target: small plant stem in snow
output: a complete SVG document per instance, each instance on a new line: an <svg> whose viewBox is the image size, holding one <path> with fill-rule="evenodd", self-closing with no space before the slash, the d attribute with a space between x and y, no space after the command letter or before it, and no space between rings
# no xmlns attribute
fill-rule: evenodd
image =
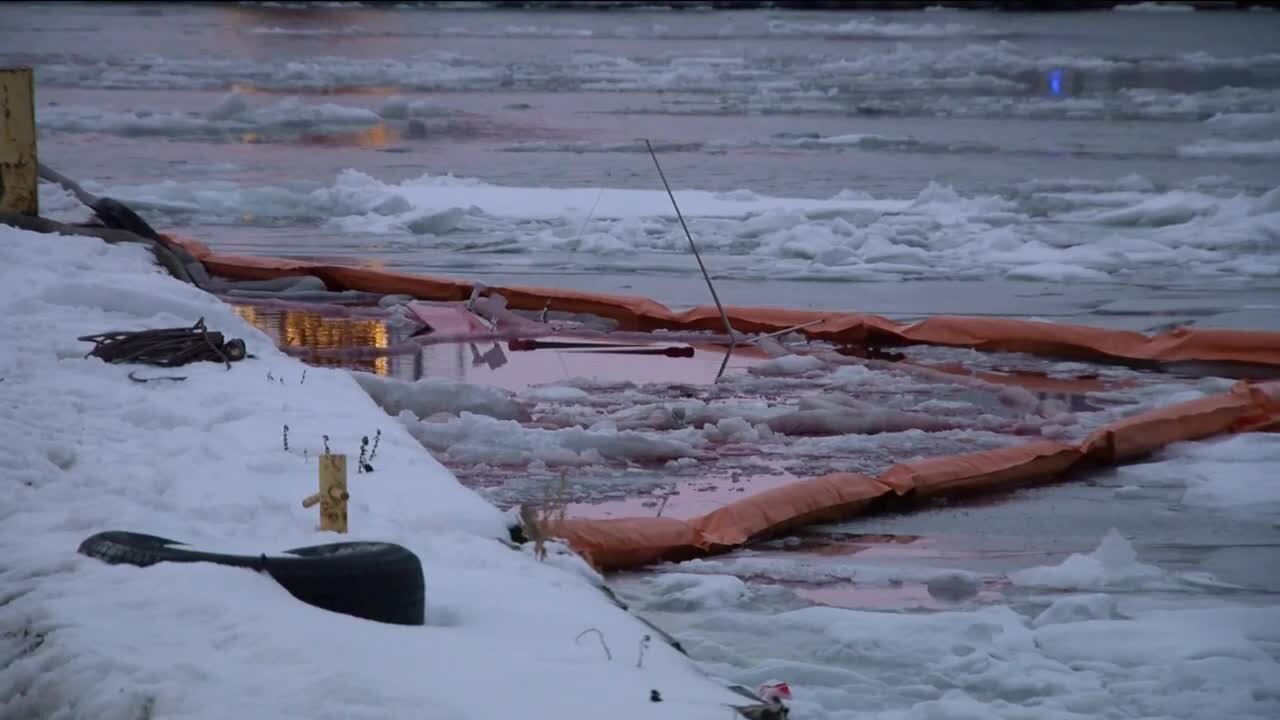
<svg viewBox="0 0 1280 720"><path fill-rule="evenodd" d="M586 630L579 634L575 640L577 644L586 634L594 632L598 636L599 640L608 660L612 661L612 654L605 640L603 633L598 629L593 627Z"/></svg>

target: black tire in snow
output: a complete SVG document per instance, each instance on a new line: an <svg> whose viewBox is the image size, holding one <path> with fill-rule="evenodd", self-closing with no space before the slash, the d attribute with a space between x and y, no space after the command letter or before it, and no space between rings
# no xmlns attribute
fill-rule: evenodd
<svg viewBox="0 0 1280 720"><path fill-rule="evenodd" d="M369 542L343 542L291 549L280 555L253 556L210 553L187 549L177 541L145 534L123 531L107 531L93 535L82 542L78 552L111 564L129 564L144 567L161 562L205 562L266 572L299 600L324 609L380 622L407 625L423 625L425 620L424 578L420 560L409 550L396 544Z"/></svg>

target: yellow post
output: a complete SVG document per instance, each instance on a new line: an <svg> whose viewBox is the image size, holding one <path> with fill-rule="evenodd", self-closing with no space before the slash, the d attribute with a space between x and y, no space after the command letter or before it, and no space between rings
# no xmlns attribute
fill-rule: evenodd
<svg viewBox="0 0 1280 720"><path fill-rule="evenodd" d="M310 507L320 503L320 529L345 534L348 530L348 514L347 509L348 501L346 459L346 455L324 454L319 456L319 491L303 500L303 507Z"/></svg>
<svg viewBox="0 0 1280 720"><path fill-rule="evenodd" d="M0 213L19 213L33 216L38 215L38 177L34 104L34 86L32 69L23 68L0 68Z"/></svg>

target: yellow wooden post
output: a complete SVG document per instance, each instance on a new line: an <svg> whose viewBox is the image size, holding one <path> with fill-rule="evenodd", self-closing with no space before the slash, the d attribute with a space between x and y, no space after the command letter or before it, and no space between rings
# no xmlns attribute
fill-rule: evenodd
<svg viewBox="0 0 1280 720"><path fill-rule="evenodd" d="M33 73L30 68L0 68L0 213L15 213L38 216L38 172L37 163Z"/></svg>
<svg viewBox="0 0 1280 720"><path fill-rule="evenodd" d="M324 454L319 456L319 491L303 500L302 505L308 508L320 503L320 529L346 534L348 530L348 501L346 459L346 455Z"/></svg>

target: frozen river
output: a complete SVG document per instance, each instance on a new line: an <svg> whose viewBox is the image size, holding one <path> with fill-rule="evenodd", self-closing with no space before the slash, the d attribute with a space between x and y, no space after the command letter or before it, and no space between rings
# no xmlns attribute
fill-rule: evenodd
<svg viewBox="0 0 1280 720"><path fill-rule="evenodd" d="M129 201L151 220L230 251L356 262L497 281L648 295L680 307L708 299L641 137L651 139L727 302L864 310L905 318L940 312L1020 316L1148 330L1176 322L1276 330L1280 307L1280 20L1278 12L1083 12L1079 13L686 11L572 12L343 6L300 10L280 5L50 4L0 6L0 63L35 66L41 160L97 191ZM796 718L1272 718L1280 716L1280 441L1266 435L1176 447L1144 463L1071 484L970 504L820 527L773 544L615 580L633 606L672 631L705 668L751 687L774 678L791 682ZM58 217L84 215L60 190L42 188L43 210ZM876 437L899 448L909 439L889 432Z"/></svg>

